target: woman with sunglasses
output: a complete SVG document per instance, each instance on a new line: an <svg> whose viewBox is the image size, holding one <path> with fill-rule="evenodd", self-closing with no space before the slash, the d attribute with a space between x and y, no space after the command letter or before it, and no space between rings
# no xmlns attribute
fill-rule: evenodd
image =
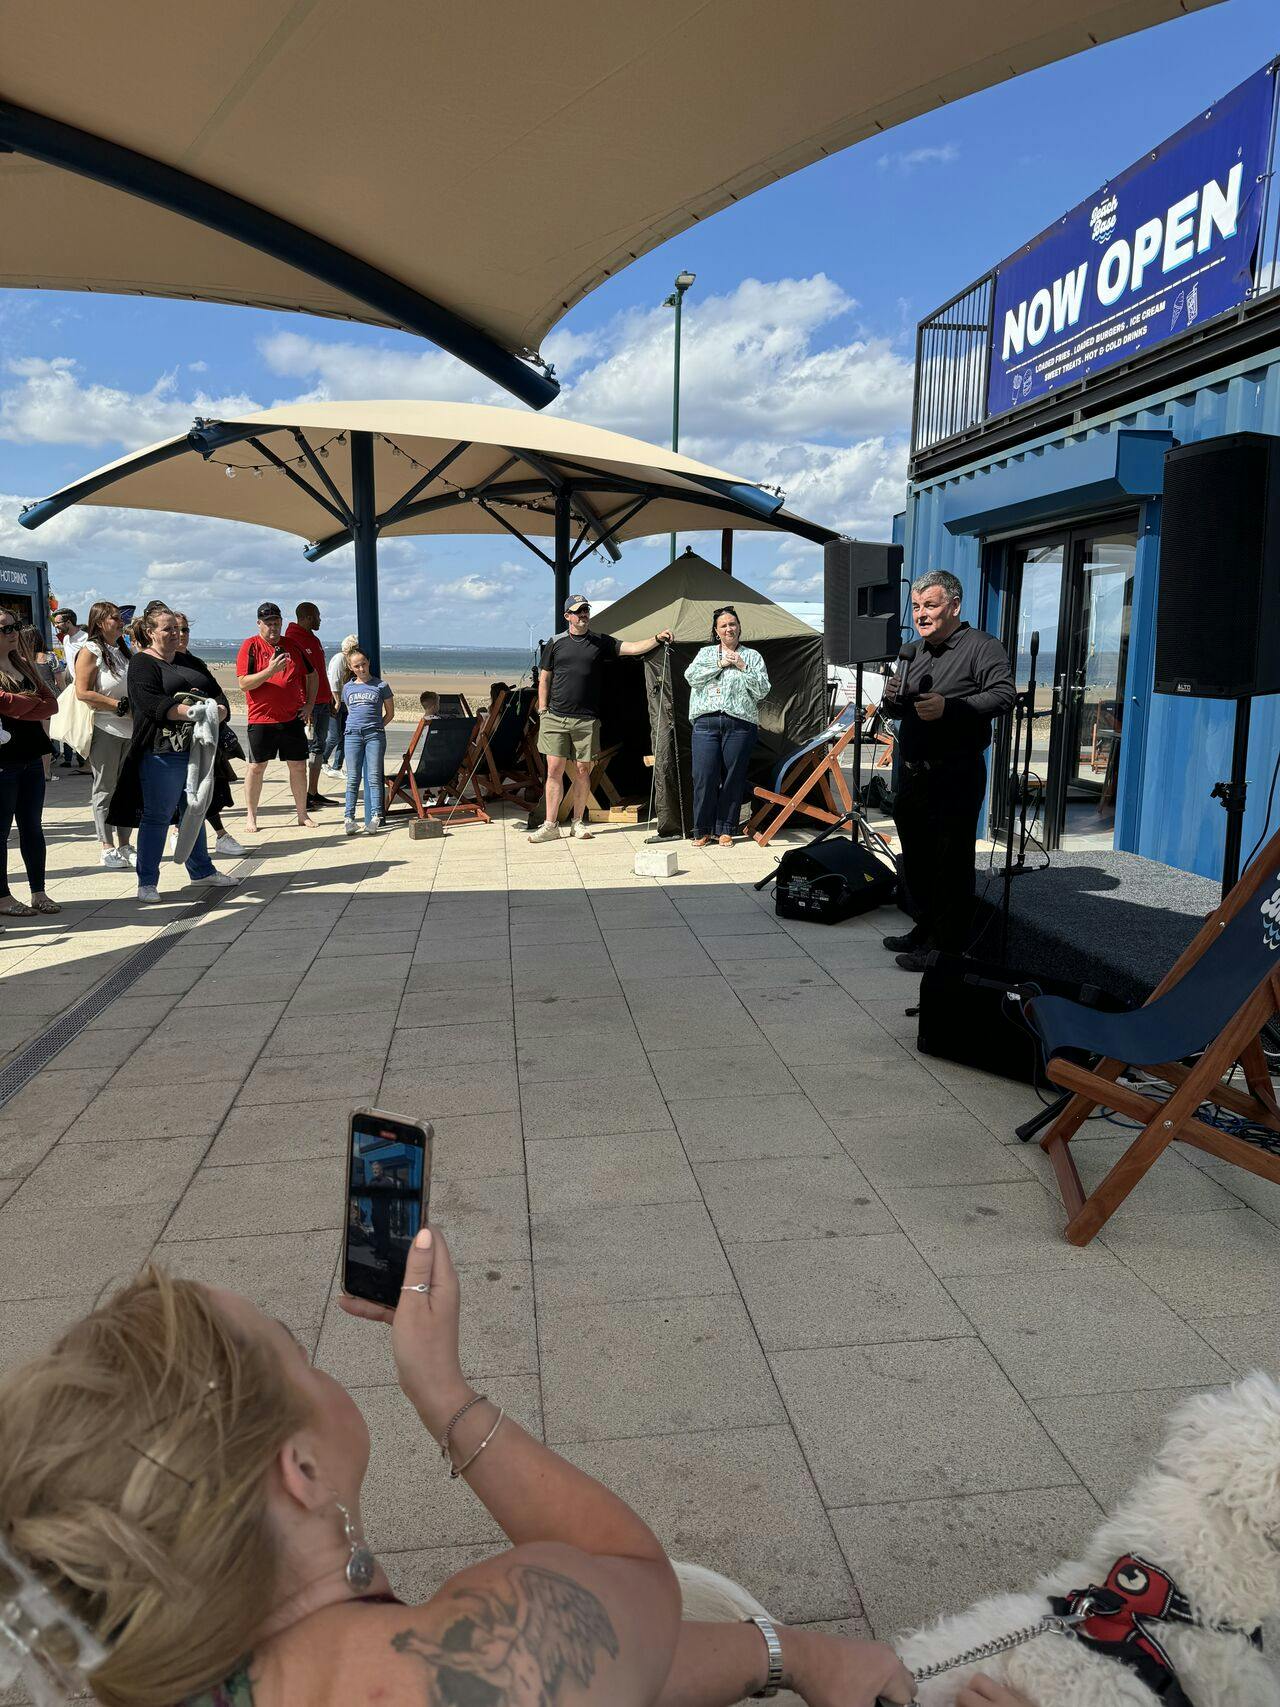
<svg viewBox="0 0 1280 1707"><path fill-rule="evenodd" d="M61 910L45 891L46 846L42 825L45 784L43 757L52 750L45 723L57 711L57 701L41 677L34 656L19 646L20 622L9 610L0 609L0 722L10 738L0 746L0 916L29 916L34 913L55 914ZM19 845L31 895L30 907L12 897L8 883L8 840L16 819Z"/></svg>
<svg viewBox="0 0 1280 1707"><path fill-rule="evenodd" d="M118 607L110 601L98 601L89 609L86 639L76 652L74 670L76 697L93 711L93 731L88 754L92 780L89 803L101 846L100 865L115 870L133 870L134 856L129 827L113 827L107 820L108 809L132 735L132 719L129 713L126 684L129 659L120 644L124 624Z"/></svg>

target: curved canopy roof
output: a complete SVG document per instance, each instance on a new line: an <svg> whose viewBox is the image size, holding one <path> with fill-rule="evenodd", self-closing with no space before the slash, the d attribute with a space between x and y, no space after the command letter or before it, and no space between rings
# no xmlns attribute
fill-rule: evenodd
<svg viewBox="0 0 1280 1707"><path fill-rule="evenodd" d="M350 435L369 435L380 535L514 532L523 536L554 536L556 491L569 491L580 548L655 534L725 528L782 530L822 543L834 532L786 511L779 495L707 464L617 433L523 410L420 401L293 404L224 422L198 422L191 432L127 455L26 509L21 519L31 529L77 502L228 518L279 529L318 542L309 555L319 557L351 540L353 492Z"/></svg>
<svg viewBox="0 0 1280 1707"><path fill-rule="evenodd" d="M725 206L825 155L990 84L1217 0L703 0L557 0L552 4L450 0L219 0L218 6L158 5L152 0L6 0L0 104L0 260L0 285L188 297L345 317L423 333L538 407L555 395L555 383L522 362L569 307L633 259Z"/></svg>

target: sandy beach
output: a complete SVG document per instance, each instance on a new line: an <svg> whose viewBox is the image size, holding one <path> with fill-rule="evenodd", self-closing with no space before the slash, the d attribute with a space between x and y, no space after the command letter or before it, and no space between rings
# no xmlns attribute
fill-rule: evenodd
<svg viewBox="0 0 1280 1707"><path fill-rule="evenodd" d="M396 696L398 720L404 720L417 714L419 695L426 690L442 693L460 692L466 695L473 708L477 709L488 704L490 683L494 678L484 674L423 670L410 672L391 672L386 676ZM234 664L216 661L210 665L211 671L226 693L234 715L244 717L244 699L237 685Z"/></svg>

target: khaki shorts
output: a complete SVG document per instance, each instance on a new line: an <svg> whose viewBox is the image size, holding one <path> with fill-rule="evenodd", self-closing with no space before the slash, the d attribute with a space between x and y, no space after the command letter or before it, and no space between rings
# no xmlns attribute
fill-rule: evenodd
<svg viewBox="0 0 1280 1707"><path fill-rule="evenodd" d="M599 720L591 718L559 715L548 711L540 714L537 742L537 750L544 755L582 762L593 762L599 751Z"/></svg>

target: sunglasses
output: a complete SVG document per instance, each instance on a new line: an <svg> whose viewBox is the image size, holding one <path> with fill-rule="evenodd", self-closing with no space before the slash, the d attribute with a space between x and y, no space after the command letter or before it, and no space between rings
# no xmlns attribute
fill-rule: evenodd
<svg viewBox="0 0 1280 1707"><path fill-rule="evenodd" d="M0 634L15 634L19 632L19 625L15 623L4 623L0 625Z"/></svg>

